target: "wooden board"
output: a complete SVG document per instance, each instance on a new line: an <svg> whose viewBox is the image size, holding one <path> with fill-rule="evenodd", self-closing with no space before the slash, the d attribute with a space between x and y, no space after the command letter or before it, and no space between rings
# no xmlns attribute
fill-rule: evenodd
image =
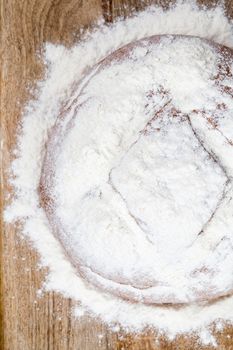
<svg viewBox="0 0 233 350"><path fill-rule="evenodd" d="M96 320L85 317L79 322L69 315L72 310L73 302L51 292L38 299L36 293L43 282L46 271L38 267L38 256L29 243L24 241L19 237L17 227L11 226L4 226L1 220L2 233L0 243L0 261L1 265L0 282L1 286L0 293L0 348L6 350L123 350L201 349L194 339L185 339L181 337L173 342L163 340L160 346L155 345L151 331L137 337L132 335L126 336L121 333L113 334L103 325ZM26 102L30 97L29 89L37 80L43 76L43 67L36 53L40 51L45 41L70 45L79 37L79 28L92 26L102 15L106 22L111 22L118 16L127 16L133 11L138 11L153 1L126 0L1 0L1 105L1 121L3 141L3 152L2 163L4 171L2 175L2 183L1 208L4 203L3 188L6 194L9 189L6 170L10 162L10 151L15 142L16 126ZM229 327L218 335L219 350L233 349L233 329ZM231 0L227 2L228 12L233 13L233 4ZM169 1L155 1L167 5ZM103 337L99 338L100 333Z"/></svg>

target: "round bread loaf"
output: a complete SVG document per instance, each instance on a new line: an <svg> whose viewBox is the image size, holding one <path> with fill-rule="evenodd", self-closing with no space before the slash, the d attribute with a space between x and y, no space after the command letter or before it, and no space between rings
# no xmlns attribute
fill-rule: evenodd
<svg viewBox="0 0 233 350"><path fill-rule="evenodd" d="M190 303L204 300L208 301L233 293L233 191L232 187L233 165L233 84L232 73L233 53L230 49L200 38L172 35L150 37L132 43L112 53L95 66L73 87L69 97L49 135L44 160L39 191L40 199L52 229L77 272L90 284L104 291L135 302L150 303Z"/></svg>

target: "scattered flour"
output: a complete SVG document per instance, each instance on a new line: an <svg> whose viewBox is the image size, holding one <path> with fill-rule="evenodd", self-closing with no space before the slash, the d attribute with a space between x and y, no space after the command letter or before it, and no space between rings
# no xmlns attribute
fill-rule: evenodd
<svg viewBox="0 0 233 350"><path fill-rule="evenodd" d="M179 308L146 305L142 303L130 303L92 287L76 274L76 270L66 258L61 246L52 233L45 214L39 205L38 186L40 179L45 147L49 131L55 122L62 102L68 98L73 87L73 83L81 79L88 70L109 54L122 46L139 39L157 34L182 34L203 37L233 48L233 25L226 17L222 7L217 7L209 10L198 8L194 2L180 2L166 11L156 7L151 7L129 19L107 26L100 24L96 30L86 35L82 42L69 49L59 46L47 44L44 57L48 67L46 79L38 84L38 99L27 106L21 125L16 152L17 157L12 164L12 177L11 181L15 189L15 197L10 206L6 209L5 217L8 222L24 218L23 234L33 242L36 248L40 252L42 264L49 267L49 272L44 288L60 292L82 303L82 311L75 310L76 317L82 316L84 310L94 316L98 317L109 325L119 325L126 330L139 332L148 326L154 327L160 333L165 333L170 339L181 333L198 332L203 342L215 345L215 341L209 330L209 325L214 322L221 321L233 322L233 297L222 299L210 305L206 304L192 304ZM224 186L225 176L220 169L216 169L216 177L210 178L211 171L207 166L208 178L214 198L218 197L218 188ZM128 165L133 158L125 163L126 174L119 171L114 173L114 179L124 192L122 176L129 175L132 170ZM186 112L190 110L190 100L186 99L183 105ZM197 165L201 165L204 157L201 151L197 160ZM200 192L205 197L208 191L203 181L203 188ZM97 255L93 264L102 264ZM217 204L209 202L210 210ZM227 164L227 159L225 166L231 171L231 164ZM208 215L208 208L203 219L203 223ZM192 144L189 152L198 145ZM175 216L173 220L183 219L179 216ZM181 242L186 247L185 236ZM211 136L206 136L211 145ZM202 128L193 121L196 128ZM214 65L212 58L209 63ZM164 140L159 140L160 146ZM188 131L184 128L184 135ZM134 202L135 198L129 199ZM167 248L172 250L172 246ZM205 98L202 103L206 102Z"/></svg>

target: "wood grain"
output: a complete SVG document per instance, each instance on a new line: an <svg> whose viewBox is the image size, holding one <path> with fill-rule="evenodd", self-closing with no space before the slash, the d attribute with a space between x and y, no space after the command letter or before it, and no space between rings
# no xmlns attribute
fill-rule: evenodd
<svg viewBox="0 0 233 350"><path fill-rule="evenodd" d="M38 299L37 290L42 286L46 271L38 266L38 256L28 242L23 241L19 234L19 227L3 225L1 215L1 225L2 231L0 243L1 266L0 281L1 286L0 293L0 348L6 350L130 350L201 349L195 339L181 337L171 342L162 339L160 346L154 343L153 331L139 336L125 335L121 332L113 334L102 323L85 316L80 322L71 317L73 302L55 293L47 293ZM1 0L1 9L1 131L3 139L2 165L1 208L8 202L7 194L10 189L7 171L11 158L11 151L15 142L16 128L26 102L32 97L29 88L33 86L37 80L43 77L43 67L38 55L43 49L43 45L47 40L56 43L62 43L69 46L80 37L80 29L92 26L102 15L106 22L111 22L119 16L126 17L135 11L139 11L152 2L161 3L165 6L171 1L109 0ZM219 350L233 350L233 329L229 327L218 335ZM227 6L229 14L233 14L233 3L229 0ZM210 4L215 2L205 1ZM210 349L209 346L202 349Z"/></svg>

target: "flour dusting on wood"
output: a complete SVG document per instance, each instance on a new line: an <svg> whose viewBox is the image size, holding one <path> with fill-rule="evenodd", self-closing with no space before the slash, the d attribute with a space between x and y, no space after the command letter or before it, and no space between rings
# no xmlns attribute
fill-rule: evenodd
<svg viewBox="0 0 233 350"><path fill-rule="evenodd" d="M57 291L82 303L73 314L80 318L86 311L112 327L120 326L125 331L140 332L149 326L173 339L179 333L198 333L203 343L217 344L208 329L214 321L220 328L224 322L233 322L233 296L227 296L211 303L200 302L192 292L195 286L201 293L210 286L201 271L191 282L190 275L204 260L211 271L217 270L212 282L210 273L209 282L226 294L232 284L232 252L233 236L229 229L232 225L231 180L233 172L231 142L233 138L231 114L233 107L231 91L233 80L224 78L221 82L222 92L212 82L219 63L217 55L207 41L194 38L190 41L184 38L175 40L167 35L155 49L146 40L132 50L131 57L120 64L111 65L97 74L83 78L91 69L107 56L121 47L137 40L155 35L174 34L197 36L233 48L233 32L232 21L228 20L221 6L211 9L200 8L193 2L180 2L165 11L158 7L151 7L135 16L108 26L101 24L72 49L46 44L44 59L48 67L45 80L38 84L37 100L28 104L21 122L15 159L12 164L12 183L15 189L15 197L4 215L7 221L24 220L23 234L31 240L41 256L42 265L50 267L44 289ZM82 92L78 102L84 105L79 117L56 155L56 182L55 186L57 215L65 224L67 236L62 238L71 246L70 255L74 254L84 267L101 273L97 287L81 278L65 254L62 246L55 237L40 202L38 191L47 140L65 100L69 102L72 110L72 100ZM119 281L126 285L130 281L127 291L135 296L136 303L132 303L111 292L114 282ZM150 292L148 300L170 302L171 294L175 303L187 303L181 307L148 304L144 302ZM206 228L206 234L196 241L196 234L201 231L211 214L216 209L216 218ZM164 108L163 122L159 119L148 125L156 109ZM218 123L218 128L211 129L207 125L211 120L203 117L203 113L212 113L212 123ZM161 85L169 94L154 95L151 91L157 91ZM166 117L175 111L179 115L170 122ZM142 135L134 147L130 148L138 134ZM153 287L144 293L140 287ZM223 207L218 206L224 193ZM190 118L184 120L182 116L189 114ZM64 131L69 121L68 117L64 124ZM160 290L155 284L162 281ZM87 104L90 97L95 103ZM156 187L156 195L150 191ZM141 293L135 293L135 285ZM160 216L152 215L159 210ZM80 80L80 86L73 92ZM153 133L157 129L156 140ZM214 114L217 105L219 110Z"/></svg>

